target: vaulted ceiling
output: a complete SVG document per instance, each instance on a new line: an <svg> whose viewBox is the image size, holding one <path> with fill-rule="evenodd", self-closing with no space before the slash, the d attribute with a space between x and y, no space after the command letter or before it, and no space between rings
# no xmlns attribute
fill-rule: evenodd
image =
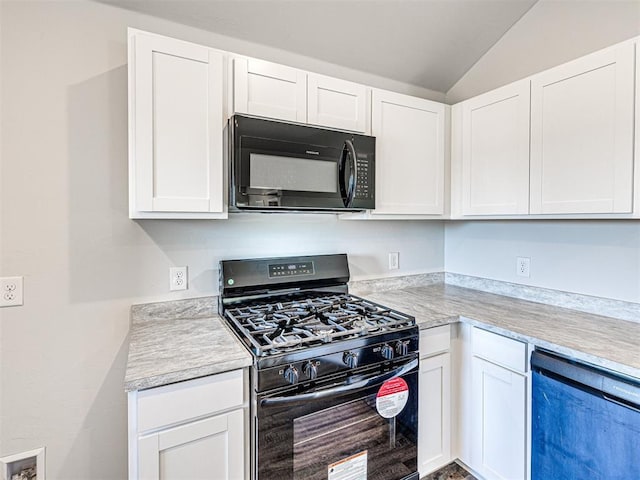
<svg viewBox="0 0 640 480"><path fill-rule="evenodd" d="M266 45L439 92L447 92L538 0L100 0L106 3L236 38Z"/></svg>

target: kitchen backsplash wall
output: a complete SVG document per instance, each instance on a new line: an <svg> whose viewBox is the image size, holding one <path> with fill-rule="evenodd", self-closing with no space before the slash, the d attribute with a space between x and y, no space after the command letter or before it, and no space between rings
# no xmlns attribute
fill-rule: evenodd
<svg viewBox="0 0 640 480"><path fill-rule="evenodd" d="M636 221L504 221L448 222L445 227L445 270L449 272L564 291L633 302L640 302L640 224ZM516 271L516 257L530 258L530 277L517 276Z"/></svg>
<svg viewBox="0 0 640 480"><path fill-rule="evenodd" d="M240 213L232 215L228 221L164 221L148 220L138 222L139 227L167 257L155 265L147 265L145 274L151 281L142 294L167 296L167 273L169 265L189 265L190 289L182 294L171 292L174 298L218 294L218 261L225 259L332 253L348 253L351 275L356 280L442 271L444 267L444 222L340 220L333 214L266 214ZM400 270L388 270L388 252L400 252ZM129 291L135 289L136 285L129 285Z"/></svg>
<svg viewBox="0 0 640 480"><path fill-rule="evenodd" d="M0 261L2 275L24 275L25 306L1 309L0 456L47 446L47 479L123 480L127 471L127 413L123 382L128 340L130 305L137 303L216 294L217 262L222 258L292 254L348 252L354 278L439 271L443 268L443 227L441 222L375 222L341 221L334 215L306 216L247 215L224 221L131 221L127 209L127 26L135 27L243 53L251 53L283 63L324 71L320 62L200 31L91 1L23 2L1 1L0 5L2 92L2 184L0 190L2 245ZM173 265L189 265L190 290L170 294L168 268ZM330 66L325 73L390 88L396 84L380 84L379 79ZM389 273L387 254L391 251L400 252L400 269ZM418 93L406 85L405 93Z"/></svg>

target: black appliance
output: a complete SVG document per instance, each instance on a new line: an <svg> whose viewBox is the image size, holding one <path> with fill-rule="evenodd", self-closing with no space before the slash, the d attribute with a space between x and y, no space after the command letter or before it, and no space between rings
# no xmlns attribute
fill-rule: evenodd
<svg viewBox="0 0 640 480"><path fill-rule="evenodd" d="M251 470L253 480L336 480L345 478L376 480L415 480L419 478L417 470L419 332L413 317L349 294L347 284L349 277L347 255L331 255L223 261L220 266L220 312L255 358L251 372Z"/></svg>
<svg viewBox="0 0 640 480"><path fill-rule="evenodd" d="M234 115L229 121L230 210L255 211L358 211L375 208L375 137L243 115Z"/></svg>
<svg viewBox="0 0 640 480"><path fill-rule="evenodd" d="M534 351L532 355L532 455L531 480L566 479L621 480L640 478L640 380L622 377L611 372L590 366L543 351Z"/></svg>

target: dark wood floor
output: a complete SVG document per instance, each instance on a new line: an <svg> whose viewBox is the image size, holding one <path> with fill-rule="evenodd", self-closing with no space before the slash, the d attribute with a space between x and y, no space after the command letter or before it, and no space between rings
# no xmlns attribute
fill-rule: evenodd
<svg viewBox="0 0 640 480"><path fill-rule="evenodd" d="M459 465L454 462L439 470L428 475L422 478L421 480L477 480L476 478Z"/></svg>

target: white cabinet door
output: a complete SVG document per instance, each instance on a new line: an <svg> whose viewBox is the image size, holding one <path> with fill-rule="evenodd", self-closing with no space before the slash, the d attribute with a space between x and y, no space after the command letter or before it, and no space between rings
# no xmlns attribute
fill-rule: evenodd
<svg viewBox="0 0 640 480"><path fill-rule="evenodd" d="M376 208L373 214L408 214L441 215L444 211L444 177L445 105L427 100L381 90L374 90L372 98L372 133L376 138Z"/></svg>
<svg viewBox="0 0 640 480"><path fill-rule="evenodd" d="M473 98L462 104L462 215L475 215L527 214L529 210L529 127L530 105L530 80L524 80Z"/></svg>
<svg viewBox="0 0 640 480"><path fill-rule="evenodd" d="M369 110L370 91L366 86L330 77L309 73L308 78L308 123L334 128L366 133L370 131Z"/></svg>
<svg viewBox="0 0 640 480"><path fill-rule="evenodd" d="M202 46L138 31L130 31L129 41L130 145L130 218L180 218L180 213L207 213L209 218L225 216L223 152L222 142L223 128L223 57L221 53Z"/></svg>
<svg viewBox="0 0 640 480"><path fill-rule="evenodd" d="M531 104L531 214L627 213L632 211L634 71L634 44L626 43L576 60L532 77Z"/></svg>
<svg viewBox="0 0 640 480"><path fill-rule="evenodd" d="M476 357L472 358L472 388L471 392L473 408L472 422L471 467L488 479L505 480L526 480L527 470L526 424L527 420L526 408L526 377Z"/></svg>
<svg viewBox="0 0 640 480"><path fill-rule="evenodd" d="M255 59L245 58L235 58L233 62L234 68L234 113L242 113L304 123L307 119L307 77L306 73L293 68Z"/></svg>
<svg viewBox="0 0 640 480"><path fill-rule="evenodd" d="M200 479L233 480L244 480L244 453L243 410L236 410L229 413L183 425L141 437L138 442L139 480L196 480Z"/></svg>
<svg viewBox="0 0 640 480"><path fill-rule="evenodd" d="M418 463L420 475L423 476L437 469L450 462L451 458L451 392L450 353L445 353L420 360L419 389L419 434Z"/></svg>

